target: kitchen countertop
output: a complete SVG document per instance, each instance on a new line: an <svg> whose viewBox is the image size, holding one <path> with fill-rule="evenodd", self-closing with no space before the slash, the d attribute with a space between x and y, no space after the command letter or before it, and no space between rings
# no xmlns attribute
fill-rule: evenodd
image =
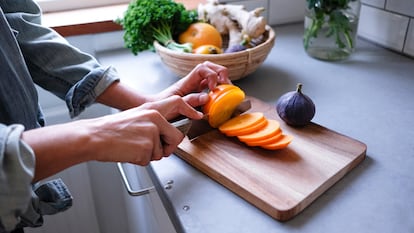
<svg viewBox="0 0 414 233"><path fill-rule="evenodd" d="M234 82L250 95L272 104L285 92L294 90L298 82L303 83L303 92L311 97L316 105L316 113L313 122L367 144L367 156L365 160L290 221L280 223L174 155L160 161L152 162L148 170L169 213L178 230L190 233L219 232L231 233L256 232L304 232L308 233L337 232L389 233L394 232L405 233L414 232L414 120L414 60L377 46L359 38L356 51L350 59L340 62L325 62L308 57L302 48L301 37L303 32L302 23L275 27L277 36L275 46L261 67L254 74ZM165 67L155 53L145 52L136 57L126 50L98 53L98 58L102 63L115 65L125 81L145 93L156 93L179 79Z"/></svg>

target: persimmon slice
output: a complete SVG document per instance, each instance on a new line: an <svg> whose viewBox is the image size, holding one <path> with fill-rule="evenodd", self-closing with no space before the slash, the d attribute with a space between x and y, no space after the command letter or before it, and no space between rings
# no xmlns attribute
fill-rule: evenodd
<svg viewBox="0 0 414 233"><path fill-rule="evenodd" d="M258 130L263 127L267 124L267 120L261 112L254 112L250 113L245 113L235 117L229 120L220 126L219 129L220 131L228 136L238 136L250 133L255 131Z"/></svg>
<svg viewBox="0 0 414 233"><path fill-rule="evenodd" d="M277 121L272 119L268 119L268 124L263 128L259 130L249 134L238 136L239 140L246 143L256 141L263 140L274 136L278 134L280 129L280 123Z"/></svg>
<svg viewBox="0 0 414 233"><path fill-rule="evenodd" d="M279 129L277 134L271 137L255 141L251 141L245 142L248 146L258 146L267 145L275 143L281 139L282 135L282 131L283 130Z"/></svg>
<svg viewBox="0 0 414 233"><path fill-rule="evenodd" d="M215 101L218 97L227 91L231 89L237 89L238 87L234 85L230 84L219 84L221 85L217 85L214 89L209 91L208 96L209 94L209 100L203 107L203 112L207 115L211 106Z"/></svg>
<svg viewBox="0 0 414 233"><path fill-rule="evenodd" d="M208 121L210 125L214 128L218 127L225 122L230 119L233 113L239 104L244 100L245 96L244 92L238 88L230 89L226 91L216 98L211 104L208 111Z"/></svg>
<svg viewBox="0 0 414 233"><path fill-rule="evenodd" d="M293 136L289 135L282 135L280 138L280 139L273 143L262 145L261 146L262 148L270 150L276 150L286 148L290 143L293 139Z"/></svg>

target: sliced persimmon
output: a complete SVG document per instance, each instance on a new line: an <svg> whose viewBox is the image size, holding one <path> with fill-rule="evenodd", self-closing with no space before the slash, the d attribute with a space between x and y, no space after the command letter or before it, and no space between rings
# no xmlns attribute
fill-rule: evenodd
<svg viewBox="0 0 414 233"><path fill-rule="evenodd" d="M246 134L251 133L258 130L263 127L267 124L267 120L261 112L252 112L250 113L245 113L235 117L222 124L219 128L220 131L228 136L238 136Z"/></svg>
<svg viewBox="0 0 414 233"><path fill-rule="evenodd" d="M251 142L262 140L272 137L278 134L280 129L280 123L277 121L272 119L268 119L268 124L264 127L259 130L249 134L238 136L239 140L246 143Z"/></svg>
<svg viewBox="0 0 414 233"><path fill-rule="evenodd" d="M227 91L231 89L235 89L239 87L236 86L231 84L219 84L221 85L217 85L214 89L209 91L208 96L209 94L209 101L203 106L203 110L204 114L208 114L210 108L212 104L218 97Z"/></svg>
<svg viewBox="0 0 414 233"><path fill-rule="evenodd" d="M282 130L280 129L279 128L278 133L271 137L255 141L250 141L244 142L249 146L259 146L271 144L275 143L281 139L282 134Z"/></svg>
<svg viewBox="0 0 414 233"><path fill-rule="evenodd" d="M259 121L253 125L252 126L241 129L240 130L227 133L225 134L228 136L239 136L249 134L259 130L264 127L268 124L268 122L266 118L262 118L264 119Z"/></svg>
<svg viewBox="0 0 414 233"><path fill-rule="evenodd" d="M260 146L263 148L269 150L276 150L286 148L290 143L293 139L293 136L289 135L285 135L283 134L276 142L268 144L262 145Z"/></svg>
<svg viewBox="0 0 414 233"><path fill-rule="evenodd" d="M208 121L210 125L214 128L218 127L225 122L230 119L233 113L239 104L244 100L245 96L244 92L239 88L231 89L226 91L219 96L214 100L209 108L208 113Z"/></svg>

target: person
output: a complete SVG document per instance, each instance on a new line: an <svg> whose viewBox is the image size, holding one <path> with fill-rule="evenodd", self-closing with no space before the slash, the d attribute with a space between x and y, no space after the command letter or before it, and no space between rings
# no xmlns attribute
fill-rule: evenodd
<svg viewBox="0 0 414 233"><path fill-rule="evenodd" d="M201 119L203 114L195 109L208 101L208 95L202 91L208 88L213 89L218 83L230 83L226 67L209 62L205 62L195 67L189 74L156 95L141 95L121 82L116 70L112 67L103 67L91 56L80 51L67 43L65 39L52 30L41 25L41 11L37 4L31 0L0 0L0 166L0 232L23 232L24 227L33 227L42 225L43 215L57 213L72 206L72 197L61 179L41 183L41 180L74 165L88 161L125 162L146 166L151 161L158 160L171 154L185 136L168 122L181 115L194 119ZM76 117L86 108L95 102L100 103L122 110L118 113L91 119L77 120L62 124L46 126L38 100L35 84L65 100L71 117Z"/></svg>

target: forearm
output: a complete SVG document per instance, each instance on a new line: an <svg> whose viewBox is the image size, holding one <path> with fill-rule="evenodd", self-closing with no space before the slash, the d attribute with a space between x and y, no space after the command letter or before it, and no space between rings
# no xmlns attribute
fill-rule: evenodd
<svg viewBox="0 0 414 233"><path fill-rule="evenodd" d="M50 126L26 131L22 134L22 140L26 143L33 149L35 156L35 174L32 182L36 182L59 172L74 165L91 160L92 153L87 148L91 148L90 143L91 143L90 134L87 127L82 127L84 121L77 121L70 123Z"/></svg>
<svg viewBox="0 0 414 233"><path fill-rule="evenodd" d="M112 84L97 98L97 102L121 110L126 110L135 107L139 106L149 101L153 101L150 96L145 96L140 94L132 88L124 84L120 81L117 81Z"/></svg>

